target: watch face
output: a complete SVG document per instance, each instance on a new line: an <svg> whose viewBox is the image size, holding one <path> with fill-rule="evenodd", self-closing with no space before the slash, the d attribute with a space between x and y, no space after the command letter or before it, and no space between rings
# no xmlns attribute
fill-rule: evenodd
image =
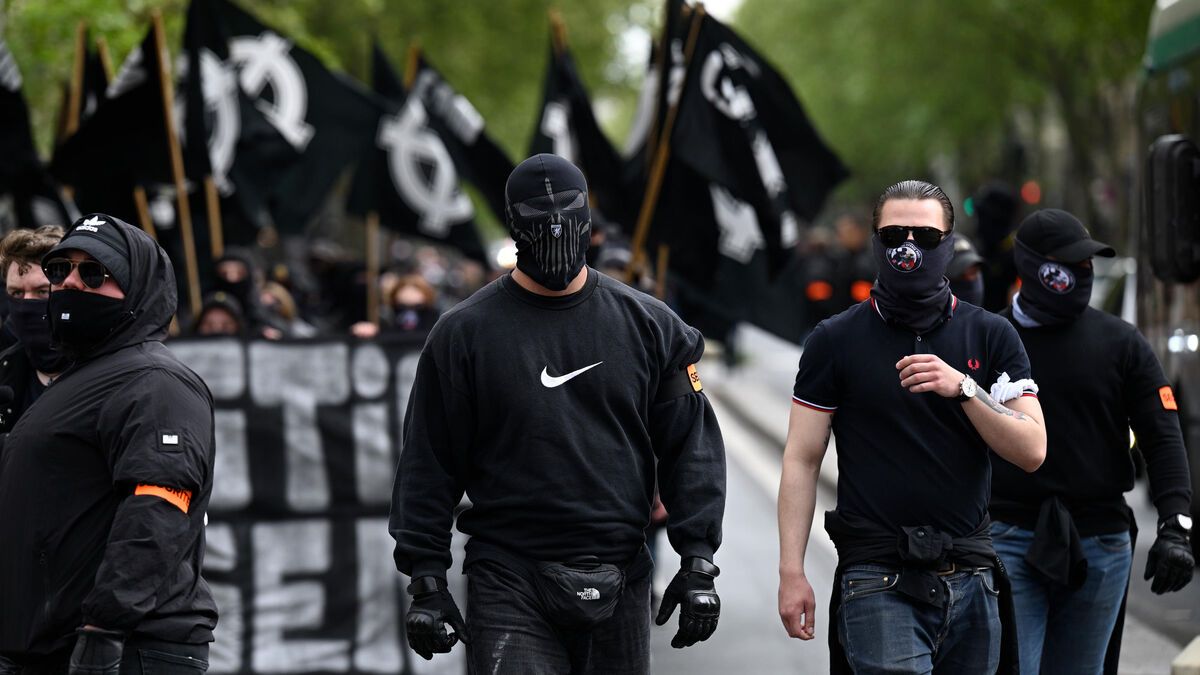
<svg viewBox="0 0 1200 675"><path fill-rule="evenodd" d="M977 386L973 379L965 378L960 386L963 394L969 397L974 396L976 393Z"/></svg>

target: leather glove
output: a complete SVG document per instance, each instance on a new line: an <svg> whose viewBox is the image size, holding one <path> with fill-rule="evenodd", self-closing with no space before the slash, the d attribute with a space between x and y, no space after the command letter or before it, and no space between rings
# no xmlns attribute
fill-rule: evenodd
<svg viewBox="0 0 1200 675"><path fill-rule="evenodd" d="M6 657L0 656L0 675L18 675L21 671L21 666Z"/></svg>
<svg viewBox="0 0 1200 675"><path fill-rule="evenodd" d="M1195 564L1187 531L1171 523L1166 523L1161 526L1155 542L1149 552L1144 577L1145 581L1153 578L1151 589L1155 594L1178 591L1187 585L1192 579Z"/></svg>
<svg viewBox="0 0 1200 675"><path fill-rule="evenodd" d="M77 630L77 639L69 661L69 675L118 675L122 658L125 637L123 633L95 628L82 628Z"/></svg>
<svg viewBox="0 0 1200 675"><path fill-rule="evenodd" d="M676 606L681 606L678 630L671 643L672 648L680 648L691 646L710 637L717 627L720 611L720 599L715 590L714 579L720 572L719 568L709 561L698 557L690 557L683 561L681 568L665 590L655 622L659 626L664 625L674 612Z"/></svg>
<svg viewBox="0 0 1200 675"><path fill-rule="evenodd" d="M434 653L448 653L460 639L464 644L469 643L467 627L447 587L445 579L431 576L424 576L413 580L407 591L413 596L406 619L406 627L409 646L424 659L431 660ZM445 627L448 622L453 629L454 633L448 633Z"/></svg>

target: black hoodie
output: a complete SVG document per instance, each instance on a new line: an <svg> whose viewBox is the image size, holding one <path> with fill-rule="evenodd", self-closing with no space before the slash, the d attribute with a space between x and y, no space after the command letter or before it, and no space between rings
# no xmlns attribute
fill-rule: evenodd
<svg viewBox="0 0 1200 675"><path fill-rule="evenodd" d="M157 639L196 644L210 642L218 614L210 592L200 573L204 552L204 518L211 491L214 454L212 398L204 382L178 360L161 344L177 304L174 270L162 249L139 230L124 223L115 223L128 244L130 275L124 306L130 315L98 346L59 377L25 413L9 435L0 462L0 655L12 658L69 651L76 628L86 624ZM164 489L190 493L190 504L158 497Z"/></svg>

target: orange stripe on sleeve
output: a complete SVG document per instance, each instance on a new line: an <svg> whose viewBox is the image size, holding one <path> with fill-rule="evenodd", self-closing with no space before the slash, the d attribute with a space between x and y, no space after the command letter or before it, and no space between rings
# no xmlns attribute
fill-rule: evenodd
<svg viewBox="0 0 1200 675"><path fill-rule="evenodd" d="M158 497L178 508L184 513L188 513L189 508L192 495L191 491L155 485L144 484L140 484L135 487L134 495L146 495Z"/></svg>

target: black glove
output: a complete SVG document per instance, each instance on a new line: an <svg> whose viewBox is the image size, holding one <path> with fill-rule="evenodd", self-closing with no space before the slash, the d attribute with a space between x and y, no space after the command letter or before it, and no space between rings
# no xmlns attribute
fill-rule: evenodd
<svg viewBox="0 0 1200 675"><path fill-rule="evenodd" d="M671 616L676 606L681 605L679 628L671 643L672 648L680 648L691 646L710 637L717 627L720 611L720 599L715 591L714 580L721 570L712 563L700 557L690 557L683 561L681 568L665 590L655 622L659 626L664 625Z"/></svg>
<svg viewBox="0 0 1200 675"><path fill-rule="evenodd" d="M1191 550L1188 532L1175 524L1168 522L1161 526L1156 540L1148 554L1144 580L1154 579L1150 589L1156 594L1178 591L1187 585L1192 579L1195 563Z"/></svg>
<svg viewBox="0 0 1200 675"><path fill-rule="evenodd" d="M119 675L125 637L122 633L95 628L82 628L77 630L77 639L69 663L68 675Z"/></svg>
<svg viewBox="0 0 1200 675"><path fill-rule="evenodd" d="M409 646L424 659L431 660L434 653L448 653L460 639L464 644L470 643L466 625L447 587L445 579L425 575L413 580L407 591L413 596L406 620L407 635ZM446 622L454 629L454 634L449 634L445 627Z"/></svg>
<svg viewBox="0 0 1200 675"><path fill-rule="evenodd" d="M16 663L5 657L0 656L0 675L19 675L22 668Z"/></svg>

